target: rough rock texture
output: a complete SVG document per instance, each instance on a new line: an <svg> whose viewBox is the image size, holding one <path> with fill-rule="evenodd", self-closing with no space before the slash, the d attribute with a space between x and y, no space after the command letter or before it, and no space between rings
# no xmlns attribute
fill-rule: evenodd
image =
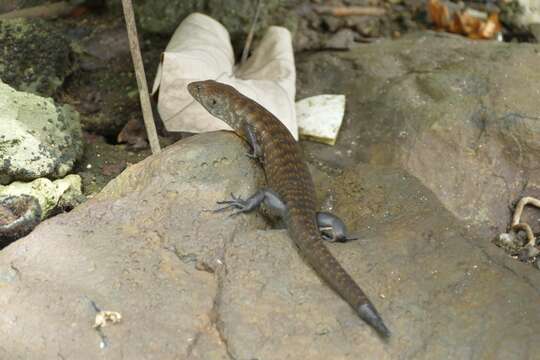
<svg viewBox="0 0 540 360"><path fill-rule="evenodd" d="M60 106L55 104L53 100L28 93L16 91L0 81L0 143L0 184L6 184L14 180L31 180L41 177L63 177L70 171L82 152L82 137L78 113L68 105Z"/></svg>
<svg viewBox="0 0 540 360"><path fill-rule="evenodd" d="M47 217L57 210L59 206L71 209L80 203L84 198L81 191L81 177L78 175L70 174L61 179L53 181L45 178L39 178L31 182L14 182L6 186L0 185L0 196L14 196L27 195L37 199L41 208L41 220Z"/></svg>
<svg viewBox="0 0 540 360"><path fill-rule="evenodd" d="M347 95L346 117L336 148L307 143L307 151L315 158L343 167L362 161L374 164L397 165L407 170L433 191L446 207L457 217L478 225L496 226L499 231L504 230L510 218L509 206L523 194L540 195L540 79L540 46L529 44L510 44L491 42L473 42L460 37L435 33L424 33L395 41L389 40L362 46L350 52L321 52L297 56L298 78L298 99L324 93L343 93Z"/></svg>
<svg viewBox="0 0 540 360"><path fill-rule="evenodd" d="M135 9L137 13L142 30L155 33L171 35L185 17L194 12L202 12L214 18L225 26L230 33L233 43L238 43L240 50L243 45L243 41L250 28L255 11L256 2L249 0L234 1L218 0L192 0L156 1L142 1ZM291 10L298 1L267 0L261 8L257 28L264 29L268 26L273 25L285 26L294 33L297 22L297 15Z"/></svg>
<svg viewBox="0 0 540 360"><path fill-rule="evenodd" d="M56 27L40 19L25 20L21 19L0 20L0 80L21 91L25 91L44 96L52 96L63 83L65 77L72 73L72 65L70 57L71 49L68 41Z"/></svg>
<svg viewBox="0 0 540 360"><path fill-rule="evenodd" d="M185 359L442 359L528 359L539 353L540 316L537 300L540 293L540 279L535 269L506 257L498 248L478 248L477 243L489 240L468 232L421 182L399 169L374 165L355 165L336 177L314 169L322 202L328 204L331 197L337 212L363 240L329 247L371 296L395 334L386 344L301 261L285 231L265 229L266 220L258 213L231 217L206 211L232 192L246 197L265 179L257 164L244 155L248 149L233 134L215 133L190 137L125 170L97 196L71 212L43 222L29 235L0 252L0 358L18 359L59 357L66 359L106 358ZM94 301L101 309L121 312L123 322L102 328L108 345L100 350L100 335L92 328L95 312L89 302Z"/></svg>

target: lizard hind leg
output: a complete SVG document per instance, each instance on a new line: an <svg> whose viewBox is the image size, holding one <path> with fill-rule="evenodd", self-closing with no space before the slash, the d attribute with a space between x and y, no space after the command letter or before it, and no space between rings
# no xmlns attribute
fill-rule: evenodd
<svg viewBox="0 0 540 360"><path fill-rule="evenodd" d="M326 212L317 212L317 222L318 226L321 231L321 235L324 240L334 242L345 242L353 240L357 240L358 238L348 236L346 226L340 218L333 214ZM330 236L327 230L330 227L332 236Z"/></svg>
<svg viewBox="0 0 540 360"><path fill-rule="evenodd" d="M219 212L231 208L236 209L228 216L233 216L242 213L246 213L257 209L264 202L266 206L280 215L283 216L286 211L286 205L275 192L269 189L261 189L245 200L231 193L231 200L219 201L216 204L225 205L220 208L214 210L214 212Z"/></svg>

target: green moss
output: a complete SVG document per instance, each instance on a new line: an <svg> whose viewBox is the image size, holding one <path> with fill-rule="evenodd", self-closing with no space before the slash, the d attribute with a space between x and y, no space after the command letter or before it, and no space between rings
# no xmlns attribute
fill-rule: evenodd
<svg viewBox="0 0 540 360"><path fill-rule="evenodd" d="M70 58L70 48L69 43L58 29L45 21L38 19L27 20L21 19L11 19L9 20L0 20L0 78L6 83L18 90L25 91L44 96L50 96L54 94L65 78L73 70Z"/></svg>

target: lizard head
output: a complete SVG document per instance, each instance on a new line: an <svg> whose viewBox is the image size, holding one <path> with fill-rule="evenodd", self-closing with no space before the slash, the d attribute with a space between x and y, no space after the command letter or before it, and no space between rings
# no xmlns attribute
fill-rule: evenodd
<svg viewBox="0 0 540 360"><path fill-rule="evenodd" d="M190 82L187 87L189 92L197 102L199 102L209 113L218 118L227 122L227 117L229 113L229 100L227 96L231 91L227 88L231 88L236 92L233 88L228 85L211 80L206 80L204 81Z"/></svg>

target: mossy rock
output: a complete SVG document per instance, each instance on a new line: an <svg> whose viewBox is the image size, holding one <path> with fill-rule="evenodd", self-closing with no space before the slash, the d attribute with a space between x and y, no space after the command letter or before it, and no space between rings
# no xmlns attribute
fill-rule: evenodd
<svg viewBox="0 0 540 360"><path fill-rule="evenodd" d="M68 41L58 29L46 21L38 19L11 19L7 20L0 20L0 79L11 86L18 90L28 92L47 97L52 96L63 83L66 76L72 73L71 49Z"/></svg>

